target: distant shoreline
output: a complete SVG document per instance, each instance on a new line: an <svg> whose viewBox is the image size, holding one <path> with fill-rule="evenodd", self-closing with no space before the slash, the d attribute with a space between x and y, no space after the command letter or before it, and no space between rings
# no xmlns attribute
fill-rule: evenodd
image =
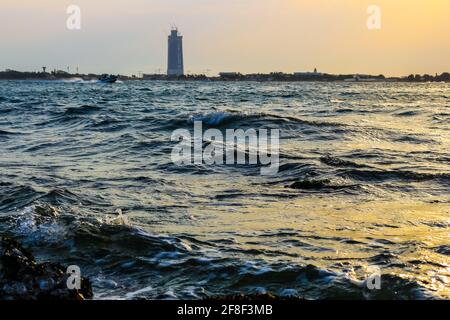
<svg viewBox="0 0 450 320"><path fill-rule="evenodd" d="M175 77L162 74L145 74L141 77L132 76L118 75L120 81L126 81L158 80L171 81L243 81L266 82L450 82L450 73L446 72L439 75L419 75L419 74L400 77L387 77L380 75L342 74L338 75L322 73L294 73L244 74L231 72L229 73L223 73L218 76L211 77L204 75L187 75ZM0 73L0 80L44 80L48 81L69 80L79 79L85 81L94 81L99 79L102 75L92 74L72 74L64 71L42 72L24 72L12 70L7 70Z"/></svg>

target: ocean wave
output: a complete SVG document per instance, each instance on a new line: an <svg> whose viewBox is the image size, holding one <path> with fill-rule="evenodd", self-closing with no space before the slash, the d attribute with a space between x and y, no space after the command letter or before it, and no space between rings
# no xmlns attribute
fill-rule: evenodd
<svg viewBox="0 0 450 320"><path fill-rule="evenodd" d="M340 123L312 120L307 120L291 116L282 116L263 112L259 113L246 113L235 111L225 111L223 112L217 111L204 114L198 114L189 117L189 123L193 123L195 121L201 121L208 126L212 127L238 124L242 123L249 126L252 122L256 122L260 125L274 124L283 125L295 124L300 125L305 125L317 127L343 127L344 125Z"/></svg>
<svg viewBox="0 0 450 320"><path fill-rule="evenodd" d="M435 249L438 253L443 255L450 256L450 245L443 245L441 246L440 246Z"/></svg>
<svg viewBox="0 0 450 320"><path fill-rule="evenodd" d="M431 118L432 118L432 122L435 123L447 125L450 123L450 113L436 113L438 114L434 114Z"/></svg>
<svg viewBox="0 0 450 320"><path fill-rule="evenodd" d="M129 124L123 121L121 121L117 119L109 117L109 118L104 119L100 120L95 120L91 123L86 126L87 131L88 130L92 130L104 132L115 132L129 128Z"/></svg>
<svg viewBox="0 0 450 320"><path fill-rule="evenodd" d="M409 182L416 182L431 181L431 180L444 182L445 183L450 183L450 173L424 173L412 171L400 170L382 170L370 169L364 170L352 169L350 170L344 170L339 172L338 175L344 177L348 177L356 180L363 181L380 181L397 180Z"/></svg>
<svg viewBox="0 0 450 320"><path fill-rule="evenodd" d="M346 160L328 155L326 156L320 157L320 161L327 165L337 167L347 167L364 168L369 167L366 165L357 163L352 161Z"/></svg>
<svg viewBox="0 0 450 320"><path fill-rule="evenodd" d="M421 114L423 112L416 110L409 110L407 111L402 111L394 114L395 116L404 117L416 116Z"/></svg>
<svg viewBox="0 0 450 320"><path fill-rule="evenodd" d="M4 130L0 130L0 136L5 136L18 135L22 133L19 132L13 132Z"/></svg>
<svg viewBox="0 0 450 320"><path fill-rule="evenodd" d="M288 187L292 189L305 190L326 191L324 190L335 190L354 189L358 187L358 185L352 184L353 185L347 184L334 183L328 179L311 179L309 180L303 180L297 181L288 186Z"/></svg>
<svg viewBox="0 0 450 320"><path fill-rule="evenodd" d="M70 107L65 110L64 115L84 115L94 113L102 109L100 107L92 105L83 105L79 107Z"/></svg>
<svg viewBox="0 0 450 320"><path fill-rule="evenodd" d="M62 144L59 142L47 142L43 143L39 143L36 145L29 147L28 147L23 151L29 153L34 153L40 151L44 149L51 149L55 147L59 146Z"/></svg>
<svg viewBox="0 0 450 320"><path fill-rule="evenodd" d="M222 295L245 294L260 294L273 293L279 296L289 295L307 299L416 299L432 298L432 293L415 281L392 274L383 275L383 284L380 290L369 290L365 280L361 280L352 275L334 272L311 265L283 267L251 261L237 263L229 261L222 261L220 265L216 265L213 260L205 264L200 264L200 271L191 265L182 265L194 274L199 274L203 268L212 267L218 275L226 275L229 280L229 285L220 287ZM212 297L205 292L203 285L210 291L217 291L221 277L214 277L207 281L200 281L201 285L188 283L172 291L168 296L167 291L163 291L156 286L142 286L142 288L135 288L133 292L137 292L141 294L133 294L133 298L156 299L195 299ZM185 289L187 287L193 288L189 292L196 292L195 297L189 296ZM154 290L143 290L150 287ZM259 285L254 286L255 282Z"/></svg>
<svg viewBox="0 0 450 320"><path fill-rule="evenodd" d="M0 114L5 114L12 113L16 110L14 108L8 107L3 107L3 105L0 109Z"/></svg>
<svg viewBox="0 0 450 320"><path fill-rule="evenodd" d="M189 122L192 123L196 121L200 121L209 126L220 126L245 119L250 120L256 118L256 119L260 117L259 115L254 115L237 112L212 112L206 114L194 115L190 117Z"/></svg>
<svg viewBox="0 0 450 320"><path fill-rule="evenodd" d="M268 253L264 250L251 254L243 249L234 249L235 258L225 257L221 248L225 244L201 241L192 236L185 237L151 234L128 223L122 223L109 219L93 219L89 216L74 216L61 207L55 207L40 199L14 216L14 224L10 232L21 239L37 253L50 250L70 251L70 261L77 261L88 268L83 269L86 275L94 279L95 294L97 298L114 297L118 299L134 299L205 298L211 295L207 292L221 292L221 294L250 294L258 292L272 292L278 295L284 295L288 292L307 299L347 299L351 297L361 299L413 299L434 297L419 282L390 274L383 274L382 290L368 290L365 285L365 281L344 273L327 270L313 265L287 265L279 263L269 263L257 258ZM175 279L170 295L167 287L158 285L159 281L169 281ZM181 275L189 273L192 277L186 278ZM246 257L245 261L237 257ZM120 276L125 272L127 277ZM282 234L284 238L290 234ZM84 253L89 250L89 256Z"/></svg>
<svg viewBox="0 0 450 320"><path fill-rule="evenodd" d="M11 212L16 210L16 208L22 208L26 206L31 203L42 195L42 192L38 192L33 188L29 186L16 185L12 183L2 183L0 190L0 210L3 212Z"/></svg>
<svg viewBox="0 0 450 320"><path fill-rule="evenodd" d="M13 104L17 104L25 102L25 101L16 97L11 97L13 98L9 98L8 101L8 102Z"/></svg>
<svg viewBox="0 0 450 320"><path fill-rule="evenodd" d="M16 236L24 238L24 244L36 246L53 244L54 243L58 245L62 243L66 236L66 229L63 224L59 223L56 217L61 214L59 209L45 203L36 202L32 205L27 207L20 211L18 215L14 216L15 226L13 231Z"/></svg>
<svg viewBox="0 0 450 320"><path fill-rule="evenodd" d="M75 77L73 78L60 80L60 82L65 83L72 83L87 84L98 83L98 80L93 79L91 80L85 80L81 78Z"/></svg>

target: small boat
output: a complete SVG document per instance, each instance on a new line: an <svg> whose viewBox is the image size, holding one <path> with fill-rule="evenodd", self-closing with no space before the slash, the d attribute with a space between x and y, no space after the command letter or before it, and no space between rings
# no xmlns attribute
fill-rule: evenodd
<svg viewBox="0 0 450 320"><path fill-rule="evenodd" d="M103 75L99 78L99 81L102 83L115 83L118 79L118 77L117 76L109 75L105 75L107 74Z"/></svg>

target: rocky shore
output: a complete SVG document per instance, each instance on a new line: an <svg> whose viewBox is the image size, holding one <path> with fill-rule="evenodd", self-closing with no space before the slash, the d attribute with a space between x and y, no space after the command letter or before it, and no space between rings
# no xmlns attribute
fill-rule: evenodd
<svg viewBox="0 0 450 320"><path fill-rule="evenodd" d="M76 289L70 290L67 285L67 280L70 275L66 273L68 268L58 263L46 262L38 263L30 252L24 248L19 242L7 237L3 237L0 241L0 300L78 300L93 299L93 293L90 279L81 278L81 285L79 290Z"/></svg>
<svg viewBox="0 0 450 320"><path fill-rule="evenodd" d="M17 241L7 237L3 237L0 241L0 300L84 300L93 298L93 294L91 282L86 278L81 277L81 287L79 291L75 289L71 290L67 288L67 280L69 276L67 273L67 267L57 263L49 262L37 263L31 252L26 249ZM208 301L266 301L289 300L303 300L296 297L286 298L281 298L270 293L265 294L222 296L209 297L204 300Z"/></svg>

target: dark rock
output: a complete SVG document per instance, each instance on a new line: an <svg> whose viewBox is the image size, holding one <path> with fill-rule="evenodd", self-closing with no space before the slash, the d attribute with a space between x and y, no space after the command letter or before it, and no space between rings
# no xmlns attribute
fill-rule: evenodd
<svg viewBox="0 0 450 320"><path fill-rule="evenodd" d="M27 250L22 247L20 243L7 237L3 237L0 242L0 300L81 300L94 298L90 281L86 278L81 277L81 288L70 290L67 286L67 280L69 276L66 272L67 268L60 264L51 262L37 263L33 255Z"/></svg>

